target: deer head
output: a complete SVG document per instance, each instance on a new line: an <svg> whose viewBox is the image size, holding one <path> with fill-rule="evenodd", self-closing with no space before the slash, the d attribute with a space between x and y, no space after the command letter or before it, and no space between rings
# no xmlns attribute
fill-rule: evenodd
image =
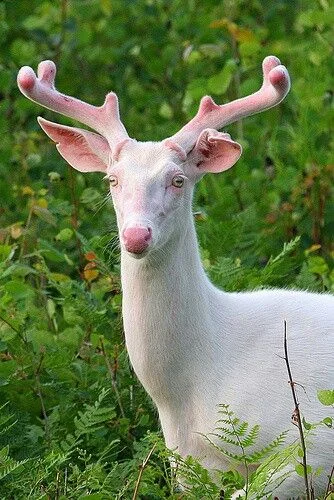
<svg viewBox="0 0 334 500"><path fill-rule="evenodd" d="M210 96L202 97L197 115L174 135L160 142L138 142L130 137L120 119L117 96L112 92L107 95L104 103L100 108L60 93L54 87L56 68L52 61L43 61L38 66L38 78L30 67L21 68L18 75L18 86L25 96L47 108L79 121L97 132L57 124L39 117L38 122L46 134L54 141L59 152L71 166L81 172L103 172L110 182L110 188L117 217L120 239L123 250L135 257L143 257L153 250L164 246L172 237L182 233L183 227L182 209L189 212L194 184L207 172L219 173L232 167L240 157L242 149L238 143L232 140L229 134L218 131L223 127L242 118L275 106L285 97L289 90L290 85L288 72L276 57L270 56L263 60L263 84L259 91L251 95L223 105L216 105Z"/></svg>

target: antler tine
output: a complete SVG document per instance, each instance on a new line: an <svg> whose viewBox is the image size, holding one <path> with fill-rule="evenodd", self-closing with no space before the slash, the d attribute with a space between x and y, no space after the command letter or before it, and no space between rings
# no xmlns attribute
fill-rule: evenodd
<svg viewBox="0 0 334 500"><path fill-rule="evenodd" d="M111 91L106 97L104 104L98 107L89 104L70 96L65 95L57 91L54 84L56 73L56 66L53 61L46 61L40 63L38 67L38 78L32 68L25 66L21 68L18 74L17 80L19 88L26 97L37 103L51 110L77 120L95 130L108 139L109 143L113 145L129 137L126 130L120 119L117 95Z"/></svg>
<svg viewBox="0 0 334 500"><path fill-rule="evenodd" d="M223 105L217 105L210 96L203 97L200 103L199 109L195 117L170 139L184 148L186 152L190 151L195 143L200 133L206 128L212 128L219 129L238 120L243 117L251 115L268 109L280 103L287 94L290 88L290 80L288 71L275 56L269 56L264 59L262 66L263 68L263 84L260 90L249 96L244 97Z"/></svg>

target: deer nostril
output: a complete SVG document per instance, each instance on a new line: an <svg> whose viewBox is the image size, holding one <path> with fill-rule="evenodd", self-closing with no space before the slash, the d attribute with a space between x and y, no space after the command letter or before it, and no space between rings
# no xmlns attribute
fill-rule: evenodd
<svg viewBox="0 0 334 500"><path fill-rule="evenodd" d="M152 237L152 231L150 227L148 227L147 230L147 236L146 234L145 239L146 241L150 241Z"/></svg>
<svg viewBox="0 0 334 500"><path fill-rule="evenodd" d="M148 228L142 227L130 227L123 230L122 234L123 242L125 247L128 252L133 253L139 254L143 252L149 245L152 239L152 232L151 228L147 227Z"/></svg>

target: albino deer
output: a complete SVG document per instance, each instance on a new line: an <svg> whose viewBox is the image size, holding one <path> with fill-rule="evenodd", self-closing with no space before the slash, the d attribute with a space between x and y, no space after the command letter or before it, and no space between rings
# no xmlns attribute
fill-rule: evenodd
<svg viewBox="0 0 334 500"><path fill-rule="evenodd" d="M276 105L286 96L290 86L288 72L276 57L270 56L263 61L263 85L257 93L220 106L207 96L202 98L197 115L172 137L160 142L139 142L129 137L120 119L117 96L109 92L102 107L96 107L60 93L54 87L56 68L50 60L40 63L37 77L30 67L22 67L18 75L18 85L24 95L47 108L80 121L99 133L60 125L38 117L39 125L56 144L58 151L74 168L82 172L103 172L109 181L119 229L123 299L123 316L127 349L136 374L157 407L166 445L184 456L189 454L197 457L210 469L231 467L228 460L202 437L214 431L219 403L227 403L238 416L251 424L260 423L261 431L258 447L268 444L283 430L291 427L290 439L297 439L298 429L290 423L293 406L283 354L284 319L288 326L289 351L294 379L306 389L299 391L301 407L308 421L318 421L328 413L317 401L316 390L334 387L334 296L287 290L272 290L241 293L227 293L214 287L207 277L201 264L192 213L192 200L194 185L206 172L219 173L233 166L241 155L241 146L230 138L229 134L216 131L228 124ZM328 474L333 464L333 430L322 426L309 453L309 463L314 466L322 465ZM303 479L294 474L283 483L277 492L284 496L303 493ZM318 487L324 491L327 479L324 473Z"/></svg>

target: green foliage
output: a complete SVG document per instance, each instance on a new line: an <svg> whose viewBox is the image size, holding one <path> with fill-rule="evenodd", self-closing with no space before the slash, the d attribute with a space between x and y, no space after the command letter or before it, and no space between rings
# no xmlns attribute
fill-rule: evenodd
<svg viewBox="0 0 334 500"><path fill-rule="evenodd" d="M261 449L247 453L247 449L251 447L255 444L259 434L260 426L256 425L249 429L248 422L242 422L226 404L221 404L219 412L221 416L217 423L216 433L211 434L223 442L219 446L214 444L210 438L210 442L224 454L234 461L241 462L245 465L261 462L268 454L272 452L284 442L287 432L282 433L271 443ZM236 452L224 447L225 444L232 445L232 449L237 448L239 452Z"/></svg>
<svg viewBox="0 0 334 500"><path fill-rule="evenodd" d="M291 466L288 470L288 465L295 464L297 453L299 447L298 442L281 449L287 435L289 431L284 431L270 443L261 449L254 449L260 430L260 426L256 425L250 428L248 423L239 419L230 408L229 405L221 404L219 408L220 417L217 423L216 431L207 437L210 443L233 463L237 466L240 464L244 467L245 473L245 477L242 486L246 495L250 495L251 499L253 494L260 498L266 497L285 479L292 473ZM250 465L257 465L261 464L253 474L250 474ZM232 483L232 490L227 492L232 494L237 485Z"/></svg>
<svg viewBox="0 0 334 500"><path fill-rule="evenodd" d="M8 404L0 408L0 458L1 494L9 498L118 498L140 498L181 498L167 462L171 452L164 448L158 429L156 413L129 366L122 333L118 242L115 217L99 175L82 175L68 168L36 123L37 113L54 120L55 116L24 98L16 87L16 75L21 64L36 67L41 59L54 59L58 66L57 88L99 106L111 88L119 95L122 116L130 134L140 140L160 140L179 129L196 111L200 97L209 92L219 104L254 91L261 84L260 65L266 55L274 53L288 66L292 77L292 91L280 107L228 127L232 136L243 144L244 156L230 172L202 179L193 204L204 266L214 281L228 291L278 286L323 291L334 291L333 251L334 213L331 119L333 58L331 39L333 8L327 0L295 2L280 0L266 4L257 0L198 1L194 0L58 0L21 0L17 2L5 0L0 3L0 285L0 399ZM272 470L284 473L284 465L291 462L295 449L279 446L282 435L256 458L246 443L256 440L257 429L238 421L232 434L220 431L222 448L242 443L245 453L230 451L251 461L264 460L254 475L247 478L232 470L221 474L221 486L227 496L247 483L249 492L264 496L275 487ZM219 489L206 470L191 458L174 457L187 481L186 498L219 498ZM319 392L320 402L332 406L332 388ZM332 426L332 417L326 417L320 425Z"/></svg>
<svg viewBox="0 0 334 500"><path fill-rule="evenodd" d="M318 393L318 398L321 403L326 406L334 406L334 390L319 390Z"/></svg>

